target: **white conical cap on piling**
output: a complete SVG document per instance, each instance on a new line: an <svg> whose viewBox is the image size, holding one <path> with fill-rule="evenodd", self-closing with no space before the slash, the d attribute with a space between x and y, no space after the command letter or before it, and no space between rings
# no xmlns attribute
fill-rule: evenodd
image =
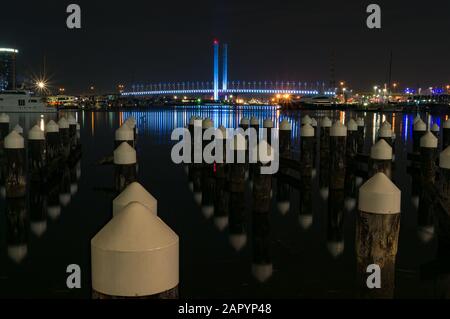
<svg viewBox="0 0 450 319"><path fill-rule="evenodd" d="M8 115L5 113L1 113L0 116L0 123L8 123L10 122L10 118L9 115Z"/></svg>
<svg viewBox="0 0 450 319"><path fill-rule="evenodd" d="M413 124L416 124L417 122L422 120L419 114L417 114L413 122Z"/></svg>
<svg viewBox="0 0 450 319"><path fill-rule="evenodd" d="M282 120L279 127L280 131L290 131L292 130L292 126L290 122L286 119L285 119L283 120Z"/></svg>
<svg viewBox="0 0 450 319"><path fill-rule="evenodd" d="M432 133L429 130L427 133L423 135L420 139L420 147L427 148L437 148L438 144L438 140L436 136Z"/></svg>
<svg viewBox="0 0 450 319"><path fill-rule="evenodd" d="M317 127L318 123L316 119L315 118L311 118L311 124L313 127Z"/></svg>
<svg viewBox="0 0 450 319"><path fill-rule="evenodd" d="M439 164L440 168L446 169L450 169L450 146L448 146L444 151L440 153Z"/></svg>
<svg viewBox="0 0 450 319"><path fill-rule="evenodd" d="M135 149L126 142L122 142L114 151L113 158L114 156L114 164L120 165L124 165L135 164L136 162L136 153Z"/></svg>
<svg viewBox="0 0 450 319"><path fill-rule="evenodd" d="M273 128L274 126L274 124L272 120L273 119L267 118L263 121L263 128Z"/></svg>
<svg viewBox="0 0 450 319"><path fill-rule="evenodd" d="M427 127L425 121L424 123L421 119L419 120L418 121L414 123L414 128L413 126L414 131L426 131Z"/></svg>
<svg viewBox="0 0 450 319"><path fill-rule="evenodd" d="M380 139L378 142L371 147L370 157L375 160L392 160L392 148L384 139Z"/></svg>
<svg viewBox="0 0 450 319"><path fill-rule="evenodd" d="M396 214L401 212L401 192L393 182L383 173L377 173L365 183L361 187L359 190L359 210L366 213L383 214Z"/></svg>
<svg viewBox="0 0 450 319"><path fill-rule="evenodd" d="M12 129L15 131L20 134L23 134L23 129L19 124L15 124L17 125Z"/></svg>
<svg viewBox="0 0 450 319"><path fill-rule="evenodd" d="M359 117L357 119L357 123L358 127L363 127L365 126L364 119L365 118Z"/></svg>
<svg viewBox="0 0 450 319"><path fill-rule="evenodd" d="M113 218L92 238L91 243L92 287L95 291L112 296L134 297L154 295L171 289L177 286L179 282L179 237L163 221L153 214L142 204L134 202L129 204L117 215Z"/></svg>
<svg viewBox="0 0 450 319"><path fill-rule="evenodd" d="M48 133L55 133L59 132L59 127L57 123L55 121L51 120L45 125L45 132Z"/></svg>
<svg viewBox="0 0 450 319"><path fill-rule="evenodd" d="M113 216L115 216L124 208L131 202L138 202L143 205L148 209L151 214L157 215L157 201L142 185L137 182L131 182L113 201Z"/></svg>
<svg viewBox="0 0 450 319"><path fill-rule="evenodd" d="M331 128L330 127L332 126L332 122L328 117L324 117L323 119L322 117L321 123L321 127Z"/></svg>
<svg viewBox="0 0 450 319"><path fill-rule="evenodd" d="M303 137L314 137L314 133L315 133L314 129L310 124L306 124L301 127L300 134Z"/></svg>
<svg viewBox="0 0 450 319"><path fill-rule="evenodd" d="M115 132L115 140L118 141L133 141L134 139L134 134L133 129L126 125L122 125L122 126L118 128Z"/></svg>
<svg viewBox="0 0 450 319"><path fill-rule="evenodd" d="M310 116L309 115L305 115L301 120L301 123L302 125L309 124L311 125L312 121Z"/></svg>
<svg viewBox="0 0 450 319"><path fill-rule="evenodd" d="M45 140L45 135L43 131L41 130L39 126L35 125L29 130L28 135L28 139L31 140Z"/></svg>
<svg viewBox="0 0 450 319"><path fill-rule="evenodd" d="M392 131L390 127L386 126L382 126L379 130L379 132L378 133L380 138L392 138Z"/></svg>
<svg viewBox="0 0 450 319"><path fill-rule="evenodd" d="M69 127L69 122L64 118L66 117L61 117L63 118L59 119L58 123L57 123L60 129L68 129Z"/></svg>
<svg viewBox="0 0 450 319"><path fill-rule="evenodd" d="M357 131L358 127L356 122L353 118L349 120L347 124L347 130L350 131Z"/></svg>
<svg viewBox="0 0 450 319"><path fill-rule="evenodd" d="M390 122L386 121L384 121L381 126L381 128L385 127L390 129L391 130L392 130L392 126Z"/></svg>
<svg viewBox="0 0 450 319"><path fill-rule="evenodd" d="M252 264L252 274L257 281L261 283L265 282L272 277L273 271L273 264Z"/></svg>
<svg viewBox="0 0 450 319"><path fill-rule="evenodd" d="M330 136L335 137L343 137L347 136L347 127L339 121L336 121L333 125L330 130Z"/></svg>
<svg viewBox="0 0 450 319"><path fill-rule="evenodd" d="M436 133L437 132L441 131L440 130L440 128L438 124L436 123L435 122L431 128L431 131Z"/></svg>
<svg viewBox="0 0 450 319"><path fill-rule="evenodd" d="M250 121L250 125L253 126L259 126L259 119L255 117L251 117Z"/></svg>
<svg viewBox="0 0 450 319"><path fill-rule="evenodd" d="M450 118L446 120L443 124L443 128L448 129L450 129Z"/></svg>
<svg viewBox="0 0 450 319"><path fill-rule="evenodd" d="M67 118L68 123L70 126L78 124L77 123L77 122L75 118L72 114L69 114Z"/></svg>
<svg viewBox="0 0 450 319"><path fill-rule="evenodd" d="M209 118L207 118L202 121L202 128L204 129L208 129L213 127L214 126L213 121Z"/></svg>
<svg viewBox="0 0 450 319"><path fill-rule="evenodd" d="M247 127L250 123L250 120L246 117L242 117L244 118L241 118L240 123L240 125L247 125Z"/></svg>
<svg viewBox="0 0 450 319"><path fill-rule="evenodd" d="M17 131L13 130L5 137L4 142L4 148L7 149L23 149L24 147L24 139Z"/></svg>

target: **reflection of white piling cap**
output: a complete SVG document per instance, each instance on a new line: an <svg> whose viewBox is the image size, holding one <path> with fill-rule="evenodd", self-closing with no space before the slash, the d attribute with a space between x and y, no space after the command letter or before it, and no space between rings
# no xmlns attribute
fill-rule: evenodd
<svg viewBox="0 0 450 319"><path fill-rule="evenodd" d="M424 226L420 227L419 225L417 232L418 230L418 235L420 239L423 243L427 243L431 241L433 239L435 230L433 225L428 225L430 226Z"/></svg>
<svg viewBox="0 0 450 319"><path fill-rule="evenodd" d="M327 200L329 197L329 187L321 187L319 191L320 195L323 200Z"/></svg>
<svg viewBox="0 0 450 319"><path fill-rule="evenodd" d="M313 223L313 215L307 214L300 214L298 220L300 225L302 229L306 230L310 228Z"/></svg>
<svg viewBox="0 0 450 319"><path fill-rule="evenodd" d="M214 205L202 205L201 210L203 215L206 219L210 219L214 214Z"/></svg>
<svg viewBox="0 0 450 319"><path fill-rule="evenodd" d="M213 126L213 121L211 119L207 118L205 118L202 122L202 128L204 129L208 129L213 127L214 125Z"/></svg>
<svg viewBox="0 0 450 319"><path fill-rule="evenodd" d="M70 126L78 124L77 123L77 122L75 118L72 114L69 114L67 120Z"/></svg>
<svg viewBox="0 0 450 319"><path fill-rule="evenodd" d="M229 241L232 247L237 251L241 251L245 246L247 242L247 235L244 233L240 234L230 234L229 239Z"/></svg>
<svg viewBox="0 0 450 319"><path fill-rule="evenodd" d="M196 191L195 193L194 191L194 200L197 205L200 205L202 201L202 192L200 192Z"/></svg>
<svg viewBox="0 0 450 319"><path fill-rule="evenodd" d="M94 237L91 242L92 288L96 291L107 295L128 297L148 296L157 294L171 289L177 286L179 282L179 238L163 221L153 214L142 204L134 202L129 204L117 215L108 222Z"/></svg>
<svg viewBox="0 0 450 319"><path fill-rule="evenodd" d="M431 131L434 132L439 132L440 130L440 128L438 124L436 123L435 122L431 128Z"/></svg>
<svg viewBox="0 0 450 319"><path fill-rule="evenodd" d="M386 126L382 126L379 130L379 132L378 133L380 138L392 138L392 131L390 127Z"/></svg>
<svg viewBox="0 0 450 319"><path fill-rule="evenodd" d="M418 121L414 123L414 131L426 131L426 127L427 129L425 122L424 123L421 119L419 120Z"/></svg>
<svg viewBox="0 0 450 319"><path fill-rule="evenodd" d="M364 127L365 123L364 122L364 118L360 117L358 117L357 120L357 125L360 127Z"/></svg>
<svg viewBox="0 0 450 319"><path fill-rule="evenodd" d="M257 281L258 279L258 282L263 283L265 282L272 276L273 272L273 264L252 264L252 274Z"/></svg>
<svg viewBox="0 0 450 319"><path fill-rule="evenodd" d="M427 133L423 135L420 139L420 147L427 148L437 148L438 144L438 140L436 136L432 133L429 130Z"/></svg>
<svg viewBox="0 0 450 319"><path fill-rule="evenodd" d="M444 122L443 127L443 128L448 129L450 129L450 118Z"/></svg>
<svg viewBox="0 0 450 319"><path fill-rule="evenodd" d="M274 126L274 124L272 120L273 119L267 118L263 121L263 127L266 128L273 128Z"/></svg>
<svg viewBox="0 0 450 319"><path fill-rule="evenodd" d="M13 130L5 137L4 142L4 148L7 149L23 149L24 147L24 138L18 133L14 130Z"/></svg>
<svg viewBox="0 0 450 319"><path fill-rule="evenodd" d="M352 118L348 121L347 126L347 130L350 131L357 131L358 127L356 121Z"/></svg>
<svg viewBox="0 0 450 319"><path fill-rule="evenodd" d="M378 142L371 147L370 157L375 160L392 160L392 148L384 139L380 139Z"/></svg>
<svg viewBox="0 0 450 319"><path fill-rule="evenodd" d="M15 131L20 134L23 134L23 129L19 124L15 124L17 125L12 129Z"/></svg>
<svg viewBox="0 0 450 319"><path fill-rule="evenodd" d="M71 194L69 193L63 193L59 194L59 202L63 207L67 207L71 200Z"/></svg>
<svg viewBox="0 0 450 319"><path fill-rule="evenodd" d="M41 130L39 126L35 125L29 130L28 137L29 140L45 140L45 136L43 131Z"/></svg>
<svg viewBox="0 0 450 319"><path fill-rule="evenodd" d="M309 124L311 125L312 121L310 116L309 115L305 115L301 120L301 123L302 125Z"/></svg>
<svg viewBox="0 0 450 319"><path fill-rule="evenodd" d="M8 123L10 122L10 118L9 115L8 115L5 113L1 113L0 116L0 123Z"/></svg>
<svg viewBox="0 0 450 319"><path fill-rule="evenodd" d="M279 128L281 132L282 131L291 131L292 129L291 123L286 119L284 119L280 124Z"/></svg>
<svg viewBox="0 0 450 319"><path fill-rule="evenodd" d="M244 117L242 119L241 117L240 124L241 125L248 125L250 124L250 120L248 118Z"/></svg>
<svg viewBox="0 0 450 319"><path fill-rule="evenodd" d="M255 117L251 117L250 121L250 125L253 126L258 126L259 124L259 119Z"/></svg>
<svg viewBox="0 0 450 319"><path fill-rule="evenodd" d="M229 220L228 216L216 216L218 217L214 217L214 222L215 226L220 230L218 231L222 231L228 226Z"/></svg>
<svg viewBox="0 0 450 319"><path fill-rule="evenodd" d="M133 182L126 187L113 201L113 216L115 216L125 207L132 202L138 202L143 205L148 209L151 214L157 215L157 201L142 185L137 182Z"/></svg>
<svg viewBox="0 0 450 319"><path fill-rule="evenodd" d="M58 133L59 131L59 127L57 123L55 121L51 120L45 125L45 132L48 133Z"/></svg>
<svg viewBox="0 0 450 319"><path fill-rule="evenodd" d="M396 214L401 212L401 192L384 173L378 173L366 182L366 183L362 185L359 191L359 210L366 213L383 214Z"/></svg>
<svg viewBox="0 0 450 319"><path fill-rule="evenodd" d="M127 143L126 142L122 142L114 151L114 164L121 165L135 164L136 162L136 152L134 148Z"/></svg>
<svg viewBox="0 0 450 319"><path fill-rule="evenodd" d="M27 256L28 252L28 248L26 244L17 244L19 245L14 245L8 246L7 251L8 251L8 255L12 260L18 264L22 262L25 257Z"/></svg>
<svg viewBox="0 0 450 319"><path fill-rule="evenodd" d="M134 133L132 129L129 126L125 125L120 126L115 132L115 140L118 141L133 141L134 139Z"/></svg>
<svg viewBox="0 0 450 319"><path fill-rule="evenodd" d="M300 134L303 137L314 137L314 129L310 124L306 124L301 127Z"/></svg>
<svg viewBox="0 0 450 319"><path fill-rule="evenodd" d="M30 224L30 228L33 233L38 237L40 237L46 232L47 228L47 221L45 220L41 221L31 222Z"/></svg>
<svg viewBox="0 0 450 319"><path fill-rule="evenodd" d="M62 118L58 121L58 125L60 129L68 129L69 127L69 123L64 117L60 117Z"/></svg>
<svg viewBox="0 0 450 319"><path fill-rule="evenodd" d="M347 197L344 202L344 205L348 212L349 210L349 212L353 211L356 206L356 199L352 197Z"/></svg>
<svg viewBox="0 0 450 319"><path fill-rule="evenodd" d="M277 203L277 208L281 215L285 215L289 212L290 208L290 202L288 201L280 201L278 202Z"/></svg>
<svg viewBox="0 0 450 319"><path fill-rule="evenodd" d="M315 118L311 118L311 124L313 127L317 127L318 124L316 119Z"/></svg>
<svg viewBox="0 0 450 319"><path fill-rule="evenodd" d="M321 127L325 127L328 128L332 126L332 122L331 121L328 117L324 117L323 119L322 117L321 123Z"/></svg>
<svg viewBox="0 0 450 319"><path fill-rule="evenodd" d="M347 127L339 121L336 121L333 125L330 130L330 136L339 137L343 137L347 136Z"/></svg>
<svg viewBox="0 0 450 319"><path fill-rule="evenodd" d="M450 146L448 146L444 151L440 153L440 155L439 166L444 169L450 169Z"/></svg>
<svg viewBox="0 0 450 319"><path fill-rule="evenodd" d="M345 245L343 241L338 242L336 241L329 241L331 242L327 242L327 249L334 259L335 258L339 257L344 251L344 249Z"/></svg>

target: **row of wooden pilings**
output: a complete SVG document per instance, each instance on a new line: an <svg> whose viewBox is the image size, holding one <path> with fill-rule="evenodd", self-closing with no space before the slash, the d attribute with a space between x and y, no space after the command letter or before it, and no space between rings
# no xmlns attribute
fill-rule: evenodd
<svg viewBox="0 0 450 319"><path fill-rule="evenodd" d="M47 216L56 221L61 213L61 206L67 206L78 189L78 182L81 172L79 160L81 155L80 134L80 128L75 118L71 115L59 119L58 124L52 120L47 123L44 131L37 125L33 126L28 132L26 144L23 135L24 131L18 123L10 132L10 117L6 114L0 114L0 157L1 167L0 180L2 197L6 197L5 205L7 250L9 257L17 263L21 263L28 253L28 220L30 224L30 229L37 237L41 237L47 230Z"/></svg>
<svg viewBox="0 0 450 319"><path fill-rule="evenodd" d="M172 299L178 298L179 268L179 239L177 234L158 217L157 201L142 185L137 182L137 155L136 151L137 133L136 120L130 116L115 133L115 148L113 157L114 169L114 187L117 195L113 201L112 219L91 239L91 256L93 299L130 298L149 298Z"/></svg>

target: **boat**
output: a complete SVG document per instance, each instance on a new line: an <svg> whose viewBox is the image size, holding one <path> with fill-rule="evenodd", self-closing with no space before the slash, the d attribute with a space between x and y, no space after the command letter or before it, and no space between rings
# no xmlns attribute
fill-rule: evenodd
<svg viewBox="0 0 450 319"><path fill-rule="evenodd" d="M0 112L3 113L57 113L57 108L53 107L49 107L42 97L32 95L29 91L23 90L4 90L0 92Z"/></svg>

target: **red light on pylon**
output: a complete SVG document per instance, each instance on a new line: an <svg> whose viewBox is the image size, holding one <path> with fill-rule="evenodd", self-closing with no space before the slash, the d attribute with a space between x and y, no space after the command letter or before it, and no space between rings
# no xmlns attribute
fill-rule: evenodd
<svg viewBox="0 0 450 319"><path fill-rule="evenodd" d="M213 42L215 45L219 44L219 41L216 39L215 38Z"/></svg>

